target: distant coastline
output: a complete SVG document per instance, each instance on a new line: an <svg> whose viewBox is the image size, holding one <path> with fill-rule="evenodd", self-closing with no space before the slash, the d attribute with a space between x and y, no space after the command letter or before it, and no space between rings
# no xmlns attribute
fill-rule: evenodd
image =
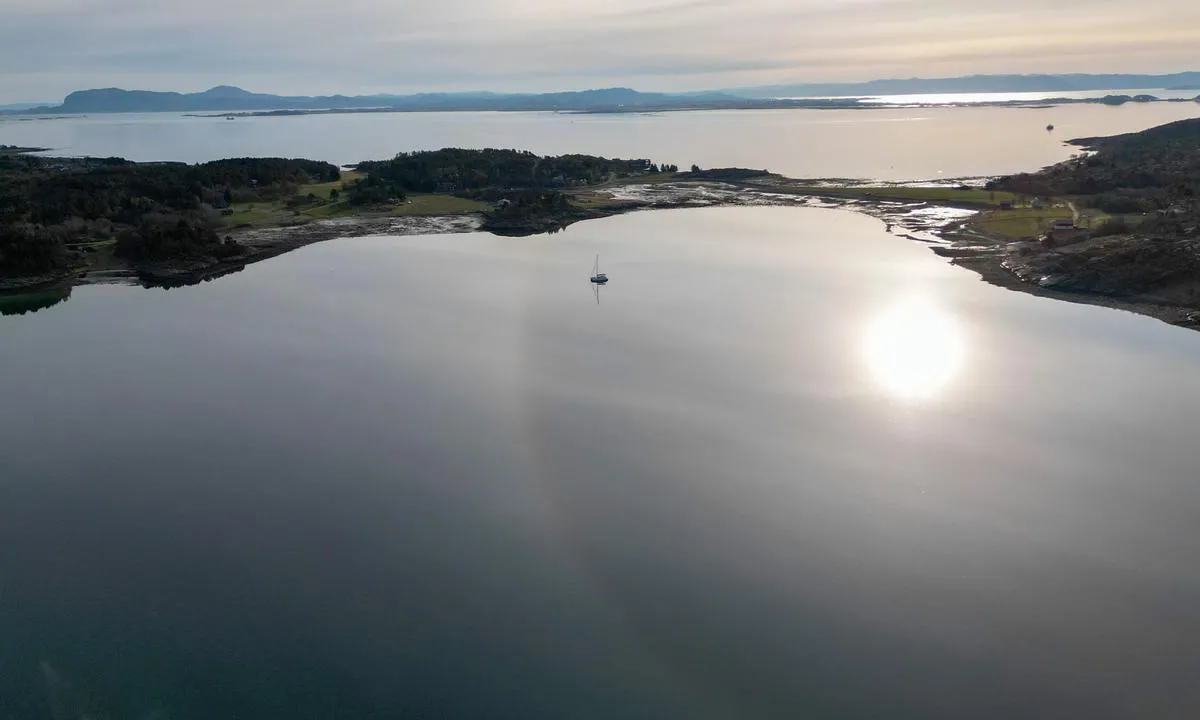
<svg viewBox="0 0 1200 720"><path fill-rule="evenodd" d="M860 83L780 85L693 92L646 92L623 87L540 93L450 92L363 95L291 96L252 92L231 85L217 86L201 92L189 93L103 88L72 92L58 105L31 106L27 103L0 108L0 115L44 116L107 113L178 112L188 114L248 114L281 115L350 112L541 111L613 113L659 112L691 110L832 109L879 107L879 97L933 94L1046 94L1046 99L1015 99L968 103L975 105L1024 107L1076 103L1122 104L1126 102L1187 102L1196 98L1160 98L1146 92L1154 88L1200 88L1200 72L1165 75L1047 75L1023 76L1003 75L937 79L883 80ZM1108 97L1078 98L1065 93L1108 92ZM900 103L881 103L892 107Z"/></svg>
<svg viewBox="0 0 1200 720"><path fill-rule="evenodd" d="M1064 105L1085 104L1119 106L1129 103L1200 103L1200 98L1161 98L1151 95L1110 95L1097 98L1058 98L967 102L921 103L917 102L895 103L874 102L867 98L754 100L742 99L725 101L664 103L660 105L618 106L599 106L587 108L549 108L535 105L499 108L471 105L448 108L362 108L223 112L210 114L188 113L184 117L205 118L284 117L318 115L427 112L525 112L552 111L570 114L637 114L715 110L793 110L798 109L821 110L885 110L899 107L912 108L983 107L1033 109L1047 109Z"/></svg>

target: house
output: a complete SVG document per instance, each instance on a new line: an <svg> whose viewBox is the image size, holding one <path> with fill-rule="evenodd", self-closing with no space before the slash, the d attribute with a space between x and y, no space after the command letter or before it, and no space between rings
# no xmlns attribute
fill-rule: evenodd
<svg viewBox="0 0 1200 720"><path fill-rule="evenodd" d="M999 204L999 210L1006 211L1013 210L1013 202L1010 200L1002 200Z"/></svg>
<svg viewBox="0 0 1200 720"><path fill-rule="evenodd" d="M1074 222L1070 219L1056 219L1052 223L1047 236L1052 246L1059 246L1075 242L1081 239L1079 229L1075 227Z"/></svg>

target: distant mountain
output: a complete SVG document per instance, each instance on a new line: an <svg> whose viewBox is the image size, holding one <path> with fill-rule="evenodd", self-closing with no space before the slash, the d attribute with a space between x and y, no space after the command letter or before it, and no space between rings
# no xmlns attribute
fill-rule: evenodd
<svg viewBox="0 0 1200 720"><path fill-rule="evenodd" d="M644 93L626 88L614 88L543 94L447 93L425 93L409 95L325 96L284 96L256 93L230 86L218 86L203 92L187 94L107 88L72 92L60 106L35 108L35 112L65 114L150 112L203 112L388 108L403 110L587 110L688 105L699 107L725 105L741 99L717 93L678 94Z"/></svg>
<svg viewBox="0 0 1200 720"><path fill-rule="evenodd" d="M982 75L929 79L889 79L855 83L806 83L747 87L723 91L728 94L745 98L873 96L878 95L942 93L1007 92L1056 92L1187 87L1200 85L1200 72L1183 72L1168 75L1090 74L1043 75Z"/></svg>
<svg viewBox="0 0 1200 720"><path fill-rule="evenodd" d="M218 86L202 92L189 94L110 88L79 91L70 93L60 106L37 109L42 112L51 112L67 114L84 113L138 112L173 112L271 109L362 106L370 103L364 98L346 104L347 98L330 98L288 97L250 92L233 86ZM325 104L314 104L319 100L325 100Z"/></svg>

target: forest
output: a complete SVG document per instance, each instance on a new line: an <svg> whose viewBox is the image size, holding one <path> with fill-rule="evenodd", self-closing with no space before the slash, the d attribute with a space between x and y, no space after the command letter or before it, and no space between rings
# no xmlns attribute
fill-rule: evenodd
<svg viewBox="0 0 1200 720"><path fill-rule="evenodd" d="M542 157L527 151L496 149L470 150L448 148L439 150L397 154L392 160L362 162L356 168L367 176L351 185L347 199L353 204L367 204L389 199L403 199L407 193L432 193L436 192L467 193L491 188L525 190L555 189L594 184L614 179L655 172L661 169L648 159L624 160L574 154L554 157Z"/></svg>
<svg viewBox="0 0 1200 720"><path fill-rule="evenodd" d="M119 158L93 159L44 158L26 155L0 155L0 277L46 274L70 267L76 246L115 241L115 255L139 262L193 256L221 256L233 250L220 238L221 210L235 203L290 197L301 184L338 181L341 171L332 164L307 160L270 158L238 158L193 165L178 163L133 163Z"/></svg>
<svg viewBox="0 0 1200 720"><path fill-rule="evenodd" d="M1085 204L1112 214L1150 213L1169 209L1173 214L1190 215L1200 214L1196 199L1200 196L1200 118L1175 122L1141 132L1105 138L1089 138L1071 141L1087 150L1086 154L1036 173L1015 175L998 181L997 187L1028 195L1075 197Z"/></svg>

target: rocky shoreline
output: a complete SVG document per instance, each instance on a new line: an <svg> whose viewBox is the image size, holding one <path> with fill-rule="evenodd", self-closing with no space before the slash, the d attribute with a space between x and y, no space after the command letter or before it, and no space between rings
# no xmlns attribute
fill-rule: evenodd
<svg viewBox="0 0 1200 720"><path fill-rule="evenodd" d="M244 251L226 258L203 258L169 262L139 264L132 268L132 275L145 286L170 287L195 284L245 269L248 265L275 257L312 244L341 238L377 235L400 236L473 232L480 229L483 219L478 215L387 217L365 216L325 220L294 226L259 229L244 229L230 233L229 237Z"/></svg>
<svg viewBox="0 0 1200 720"><path fill-rule="evenodd" d="M57 272L38 275L7 278L0 278L0 294L14 294L34 291L45 288L63 284L70 284L75 275L69 272Z"/></svg>
<svg viewBox="0 0 1200 720"><path fill-rule="evenodd" d="M1151 317L1176 326L1200 330L1200 276L1186 263L1200 257L1200 247L1180 247L1180 241L1129 236L1116 236L1084 241L1075 246L1048 252L1033 242L1010 242L983 234L966 223L954 223L943 232L949 244L934 247L933 251L958 266L975 272L986 282L1004 288L1062 301L1121 310Z"/></svg>

